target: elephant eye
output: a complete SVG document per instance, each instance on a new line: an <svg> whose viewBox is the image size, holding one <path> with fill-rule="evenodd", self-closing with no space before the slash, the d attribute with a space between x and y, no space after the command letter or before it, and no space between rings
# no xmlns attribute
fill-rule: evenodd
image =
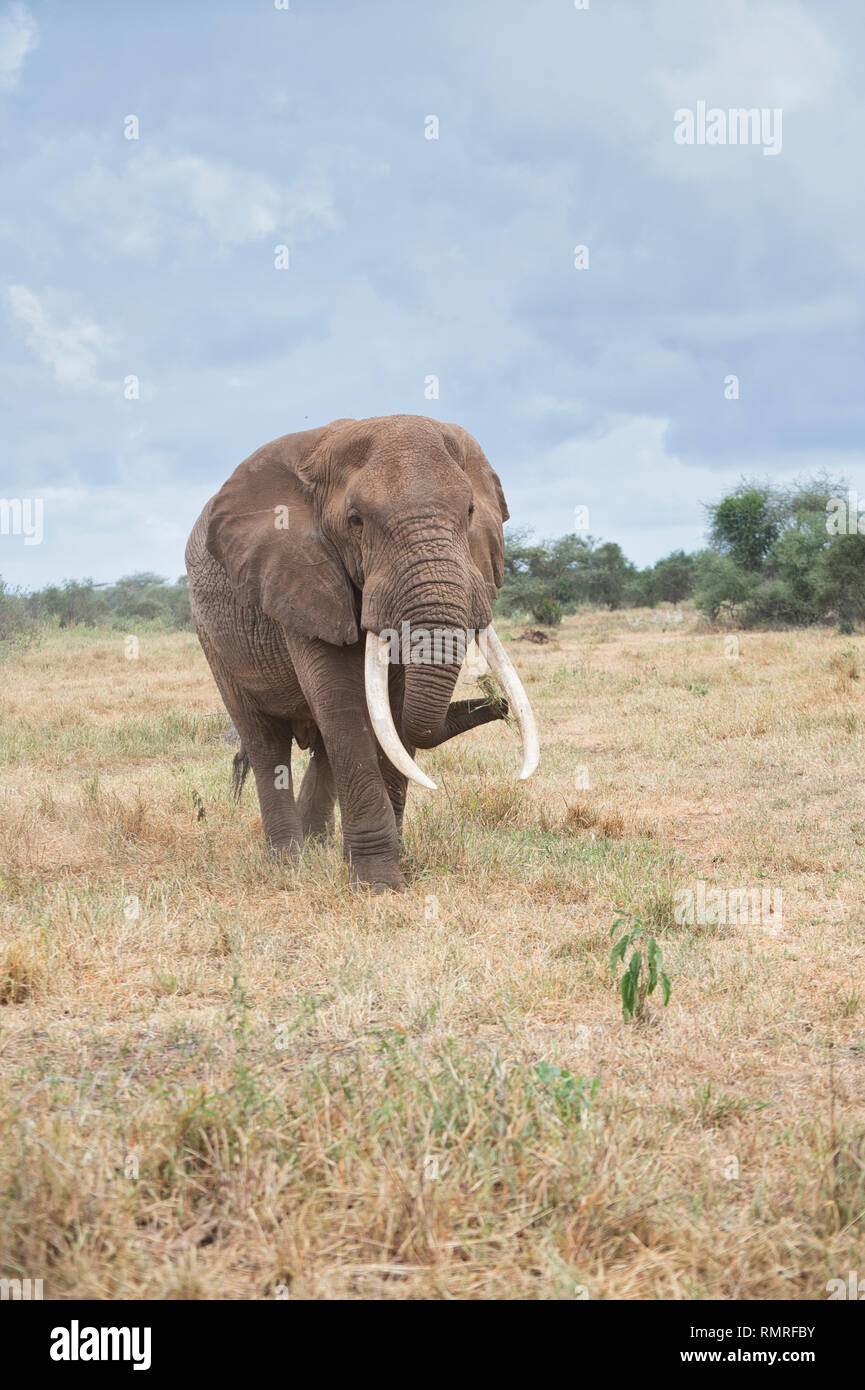
<svg viewBox="0 0 865 1390"><path fill-rule="evenodd" d="M468 515L470 519L473 515L475 510L474 503L470 503L468 510Z"/></svg>
<svg viewBox="0 0 865 1390"><path fill-rule="evenodd" d="M362 519L358 514L353 512L348 517L349 524L354 527L359 528L363 525Z"/></svg>

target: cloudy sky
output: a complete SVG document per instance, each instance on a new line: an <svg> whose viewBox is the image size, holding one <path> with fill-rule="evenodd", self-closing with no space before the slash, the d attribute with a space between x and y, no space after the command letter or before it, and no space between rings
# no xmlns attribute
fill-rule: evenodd
<svg viewBox="0 0 865 1390"><path fill-rule="evenodd" d="M86 574L104 582L139 568L178 576L187 532L203 504L240 460L270 438L340 417L417 412L460 423L475 434L502 476L514 523L549 537L573 529L574 507L588 506L591 530L642 563L703 541L702 505L746 473L788 479L822 466L845 474L865 498L862 288L865 211L865 4L860 0L590 0L586 9L569 0L289 0L149 1L143 5L91 0L0 1L0 496L44 499L44 541L0 534L0 575L24 588ZM743 107L782 113L780 153L753 143L678 143L676 111Z"/></svg>

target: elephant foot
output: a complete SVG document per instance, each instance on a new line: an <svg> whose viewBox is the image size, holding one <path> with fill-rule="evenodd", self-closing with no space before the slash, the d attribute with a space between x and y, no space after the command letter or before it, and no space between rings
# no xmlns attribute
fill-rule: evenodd
<svg viewBox="0 0 865 1390"><path fill-rule="evenodd" d="M389 892L405 892L408 887L402 874L390 877L385 880L380 877L373 879L366 879L352 873L351 880L352 887L357 891L368 888L373 894L377 895Z"/></svg>
<svg viewBox="0 0 865 1390"><path fill-rule="evenodd" d="M268 859L278 862L289 863L295 866L299 863L300 845L296 839L283 843L276 844L266 839L265 846Z"/></svg>
<svg viewBox="0 0 865 1390"><path fill-rule="evenodd" d="M333 822L329 824L306 827L303 832L304 838L304 844L311 842L326 843L330 841L334 838L334 829Z"/></svg>
<svg viewBox="0 0 865 1390"><path fill-rule="evenodd" d="M375 895L389 891L402 892L406 890L406 881L398 866L354 859L350 863L350 881L354 889L369 888Z"/></svg>

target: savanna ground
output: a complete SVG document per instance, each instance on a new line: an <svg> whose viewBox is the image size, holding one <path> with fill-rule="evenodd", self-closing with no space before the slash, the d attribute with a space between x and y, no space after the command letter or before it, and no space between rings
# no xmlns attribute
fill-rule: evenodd
<svg viewBox="0 0 865 1390"><path fill-rule="evenodd" d="M865 906L865 639L826 631L740 635L738 659L719 634L649 611L570 618L547 645L510 644L540 722L543 762L530 784L515 784L520 748L513 730L494 724L420 758L443 789L411 792L406 834L410 890L400 897L351 893L338 847L312 848L299 872L264 858L254 790L231 804L226 718L193 634L142 635L138 660L125 659L122 633L59 632L3 666L0 861L0 1276L43 1278L45 1298L826 1298L825 1284L865 1262ZM610 926L627 912L656 932L673 985L668 1008L653 994L641 1021L624 1023L610 958ZM781 889L783 921L676 924L674 894L701 881L710 889Z"/></svg>

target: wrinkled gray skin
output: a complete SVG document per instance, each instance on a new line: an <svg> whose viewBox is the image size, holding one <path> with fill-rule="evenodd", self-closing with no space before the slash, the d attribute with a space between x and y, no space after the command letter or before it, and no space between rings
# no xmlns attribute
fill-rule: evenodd
<svg viewBox="0 0 865 1390"><path fill-rule="evenodd" d="M407 782L379 748L367 711L364 686L364 637L409 622L413 628L483 629L491 620L490 602L503 581L503 522L508 515L499 480L474 439L460 428L413 415L342 421L272 441L245 461L204 509L191 534L186 553L194 624L222 697L242 741L233 779L238 794L249 765L254 773L267 845L293 854L306 837L331 833L335 800L339 798L346 859L354 880L380 890L405 887L398 856ZM451 700L458 665L390 666L390 708L409 754L506 714L505 704ZM292 740L313 753L297 798L290 771Z"/></svg>

